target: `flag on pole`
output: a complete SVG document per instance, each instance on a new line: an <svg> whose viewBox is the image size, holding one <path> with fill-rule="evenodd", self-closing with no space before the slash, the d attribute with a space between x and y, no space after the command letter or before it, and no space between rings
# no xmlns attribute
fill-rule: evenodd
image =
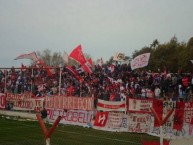
<svg viewBox="0 0 193 145"><path fill-rule="evenodd" d="M32 52L28 54L22 54L15 58L14 60L21 59L30 59L34 61L38 61L38 58L35 52Z"/></svg>
<svg viewBox="0 0 193 145"><path fill-rule="evenodd" d="M98 65L102 67L104 63L102 58L101 58L98 63Z"/></svg>
<svg viewBox="0 0 193 145"><path fill-rule="evenodd" d="M94 67L93 62L91 58L90 58L87 60L92 67Z"/></svg>
<svg viewBox="0 0 193 145"><path fill-rule="evenodd" d="M145 53L143 54L142 54L134 58L131 62L131 69L134 70L135 69L144 67L148 65L150 56L150 53Z"/></svg>
<svg viewBox="0 0 193 145"><path fill-rule="evenodd" d="M75 60L80 64L82 65L86 63L86 60L82 51L82 49L81 45L79 45L75 48L74 49L70 54L69 57L73 58Z"/></svg>
<svg viewBox="0 0 193 145"><path fill-rule="evenodd" d="M76 78L78 81L82 81L83 80L79 75L77 71L72 67L70 66L66 66L66 69L72 73Z"/></svg>
<svg viewBox="0 0 193 145"><path fill-rule="evenodd" d="M82 67L84 70L85 71L89 73L90 75L93 71L92 72L92 67L88 61L86 63L82 65Z"/></svg>
<svg viewBox="0 0 193 145"><path fill-rule="evenodd" d="M125 54L123 53L115 53L114 57L113 58L114 61L125 61Z"/></svg>

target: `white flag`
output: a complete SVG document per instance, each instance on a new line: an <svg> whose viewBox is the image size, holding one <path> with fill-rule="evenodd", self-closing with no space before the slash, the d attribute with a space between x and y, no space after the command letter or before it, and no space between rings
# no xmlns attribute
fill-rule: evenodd
<svg viewBox="0 0 193 145"><path fill-rule="evenodd" d="M142 54L134 58L131 62L131 69L133 70L139 68L141 68L147 66L149 61L150 55L150 53L146 53Z"/></svg>
<svg viewBox="0 0 193 145"><path fill-rule="evenodd" d="M36 62L37 60L38 62L38 58L35 52L32 52L28 54L22 54L15 58L15 60L20 59L30 59Z"/></svg>
<svg viewBox="0 0 193 145"><path fill-rule="evenodd" d="M123 53L115 53L114 57L113 58L114 61L121 61L119 62L124 61L125 61L125 54Z"/></svg>
<svg viewBox="0 0 193 145"><path fill-rule="evenodd" d="M69 60L69 58L68 54L64 51L63 57L64 63L68 64Z"/></svg>

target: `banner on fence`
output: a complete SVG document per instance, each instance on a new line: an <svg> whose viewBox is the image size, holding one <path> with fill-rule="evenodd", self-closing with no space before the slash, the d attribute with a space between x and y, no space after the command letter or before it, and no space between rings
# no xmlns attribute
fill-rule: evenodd
<svg viewBox="0 0 193 145"><path fill-rule="evenodd" d="M181 130L183 126L184 118L184 110L185 104L184 102L168 101L158 100L154 100L153 105L153 107L155 111L158 115L158 118L159 116L160 120L163 120L172 109L174 110L174 111L168 119L164 125L165 126L169 127L167 128L172 128L177 130ZM159 126L159 124L157 120L155 120L154 125L155 127Z"/></svg>
<svg viewBox="0 0 193 145"><path fill-rule="evenodd" d="M109 131L124 132L128 132L128 118L126 114L119 112L97 112L94 123L93 128L101 130Z"/></svg>
<svg viewBox="0 0 193 145"><path fill-rule="evenodd" d="M72 110L76 109L80 110L84 110L91 111L94 109L93 103L94 103L93 97L81 97L59 96L55 95L53 96L46 96L45 99L45 107L48 108L65 109L70 110L68 109Z"/></svg>
<svg viewBox="0 0 193 145"><path fill-rule="evenodd" d="M184 108L185 112L184 117L185 118L185 122L188 123L193 124L193 102L187 102L189 103L185 103L185 110Z"/></svg>
<svg viewBox="0 0 193 145"><path fill-rule="evenodd" d="M6 103L5 94L1 93L0 94L0 109L5 109L6 105Z"/></svg>
<svg viewBox="0 0 193 145"><path fill-rule="evenodd" d="M126 102L124 101L106 101L99 99L98 98L97 109L97 110L106 111L126 111Z"/></svg>
<svg viewBox="0 0 193 145"><path fill-rule="evenodd" d="M30 110L39 111L43 109L43 107L44 97L40 98L35 98L31 97L31 93L15 94L9 93L5 94L7 95L6 97L6 101L8 104L12 103L13 105L11 109L14 110Z"/></svg>
<svg viewBox="0 0 193 145"><path fill-rule="evenodd" d="M150 121L151 117L150 114L144 113L128 113L128 130L129 132L144 133L148 133L150 128Z"/></svg>
<svg viewBox="0 0 193 145"><path fill-rule="evenodd" d="M87 126L91 125L92 119L93 119L94 111L75 110L65 110L61 109L47 108L48 116L47 115L48 119L49 122L53 122L58 118L56 117L61 116L62 118L60 122L62 124L67 124L83 126Z"/></svg>
<svg viewBox="0 0 193 145"><path fill-rule="evenodd" d="M135 99L129 98L128 101L128 110L126 111L131 112L138 112L151 113L150 107L151 108L153 104L153 99Z"/></svg>

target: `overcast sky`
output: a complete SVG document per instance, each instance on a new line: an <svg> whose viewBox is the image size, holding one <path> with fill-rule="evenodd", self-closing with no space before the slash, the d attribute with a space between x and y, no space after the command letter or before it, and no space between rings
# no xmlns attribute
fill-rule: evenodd
<svg viewBox="0 0 193 145"><path fill-rule="evenodd" d="M62 55L65 50L69 54L77 45L81 44L84 53L90 54L94 60L102 57L106 61L117 52L125 53L127 56L131 56L135 50L139 50L145 46L149 46L156 38L161 43L167 42L174 36L176 36L179 42L187 42L193 35L193 0L0 0L0 67L20 67L21 63L28 64L30 60L14 60L14 58L21 54L40 51L41 52L46 49L50 49L53 52L61 52Z"/></svg>

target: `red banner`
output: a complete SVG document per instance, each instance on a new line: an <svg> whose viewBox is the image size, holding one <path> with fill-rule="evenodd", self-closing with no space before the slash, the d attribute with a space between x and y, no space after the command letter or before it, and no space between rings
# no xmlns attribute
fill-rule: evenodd
<svg viewBox="0 0 193 145"><path fill-rule="evenodd" d="M108 113L110 112L97 112L94 124L94 126L103 127L105 126L108 118Z"/></svg>

